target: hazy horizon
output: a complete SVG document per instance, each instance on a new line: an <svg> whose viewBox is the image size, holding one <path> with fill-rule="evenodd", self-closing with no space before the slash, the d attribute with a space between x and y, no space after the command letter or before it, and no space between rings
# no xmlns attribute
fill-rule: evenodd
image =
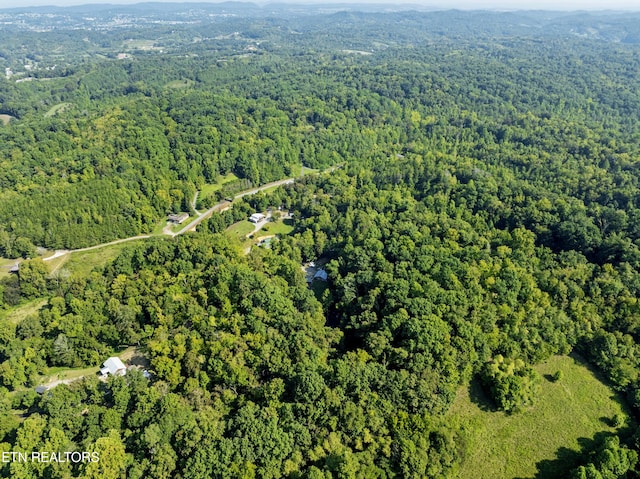
<svg viewBox="0 0 640 479"><path fill-rule="evenodd" d="M467 10L480 9L573 11L582 10L619 10L640 11L637 0L612 0L607 2L592 0L537 0L524 3L512 0L482 0L478 1L466 0L454 0L450 1L434 0L411 0L395 2L388 0L326 0L322 1L308 0L286 0L264 1L238 0L263 5L271 3L310 4L363 4L416 5L420 6L447 9L463 9ZM7 8L45 6L74 6L92 4L103 4L128 5L150 2L137 0L122 0L100 1L72 0L2 0L0 8ZM212 1L208 0L190 0L186 1L164 0L153 0L154 2L169 3L222 3L229 0Z"/></svg>

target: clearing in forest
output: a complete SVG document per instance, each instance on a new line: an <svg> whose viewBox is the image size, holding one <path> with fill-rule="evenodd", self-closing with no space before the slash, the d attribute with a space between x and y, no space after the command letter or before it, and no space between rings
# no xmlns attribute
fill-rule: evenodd
<svg viewBox="0 0 640 479"><path fill-rule="evenodd" d="M199 196L200 200L208 197L215 192L221 189L225 184L238 180L238 177L233 173L229 173L219 177L215 183L208 183L203 186L200 192Z"/></svg>
<svg viewBox="0 0 640 479"><path fill-rule="evenodd" d="M285 236L293 232L294 228L293 224L293 220L289 218L283 218L275 221L269 222L262 227L259 233L256 233L256 239L259 240L264 237L271 237L277 235L281 236Z"/></svg>
<svg viewBox="0 0 640 479"><path fill-rule="evenodd" d="M68 103L60 103L53 106L44 114L44 117L51 117L57 114L57 113L61 113L65 110L72 106L74 104L66 102Z"/></svg>
<svg viewBox="0 0 640 479"><path fill-rule="evenodd" d="M232 225L225 230L225 233L232 238L237 239L241 241L245 240L247 235L254 231L255 225L251 223L247 220L243 220Z"/></svg>
<svg viewBox="0 0 640 479"><path fill-rule="evenodd" d="M14 306L4 310L0 310L0 320L6 320L13 324L18 324L26 318L32 315L37 315L42 308L48 303L48 299L39 298Z"/></svg>
<svg viewBox="0 0 640 479"><path fill-rule="evenodd" d="M191 87L195 85L195 81L188 79L183 79L179 80L175 80L170 82L165 85L166 88L179 89Z"/></svg>
<svg viewBox="0 0 640 479"><path fill-rule="evenodd" d="M135 50L141 50L145 51L154 50L159 50L162 48L157 46L155 40L143 39L128 39L123 41L122 48L128 51Z"/></svg>
<svg viewBox="0 0 640 479"><path fill-rule="evenodd" d="M51 269L56 271L61 268L65 271L71 274L76 274L84 277L88 275L94 268L104 266L115 259L129 244L125 242L94 249L94 250L74 252L51 261Z"/></svg>
<svg viewBox="0 0 640 479"><path fill-rule="evenodd" d="M465 449L458 477L462 479L509 479L527 477L559 478L567 476L567 472L576 466L583 446L593 446L594 436L600 433L607 434L615 432L616 428L612 427L612 417L617 414L630 422L627 409L619 395L615 393L596 376L578 357L556 356L535 367L542 378L541 388L535 406L522 412L511 415L493 409L493 405L483 392L477 381L460 390L449 413L453 421L459 421L463 430ZM550 377L558 371L562 371L562 378L554 383Z"/></svg>

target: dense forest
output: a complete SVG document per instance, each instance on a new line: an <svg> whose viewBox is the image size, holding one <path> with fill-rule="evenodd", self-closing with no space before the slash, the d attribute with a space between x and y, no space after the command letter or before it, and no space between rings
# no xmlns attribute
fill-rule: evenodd
<svg viewBox="0 0 640 479"><path fill-rule="evenodd" d="M516 417L537 406L544 382L564 382L561 372L544 379L534 367L555 356L583 357L629 412L608 419L612 431L592 440L554 473L537 477L616 478L638 477L640 398L640 56L636 25L621 16L439 12L307 14L287 19L262 13L172 29L154 25L110 32L77 32L64 41L86 53L67 61L39 49L37 61L58 68L35 70L29 81L0 78L0 112L11 119L0 127L0 257L23 258L18 273L0 280L0 350L0 452L83 451L99 453L100 462L62 463L2 461L3 477L188 478L423 478L457 477L472 447L471 431L449 413L459 391L477 383L491 403L491 410ZM80 248L152 231L169 213L194 212L193 195L232 172L238 189L297 175L300 165L319 170L290 184L234 202L232 209L214 214L192 233L131 243L116 259L88 274L52 274L36 248ZM152 378L135 371L103 381L94 375L38 394L33 389L51 368L89 368L129 345L144 352ZM294 231L249 252L223 232L256 211L291 211ZM20 60L15 45L42 45L59 33L17 31L1 42L3 62L17 70L37 57ZM320 263L328 275L326 283L308 285L301 265ZM23 318L13 318L11 309L39 299L44 306ZM133 49L119 56L120 46L158 37L152 49ZM224 196L226 189L194 205L199 209ZM540 28L516 27L525 20Z"/></svg>

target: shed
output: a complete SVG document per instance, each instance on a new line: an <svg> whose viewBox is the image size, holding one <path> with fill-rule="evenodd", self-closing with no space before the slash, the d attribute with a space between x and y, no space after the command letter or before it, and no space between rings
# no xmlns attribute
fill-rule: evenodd
<svg viewBox="0 0 640 479"><path fill-rule="evenodd" d="M44 394L47 390L48 392L49 387L45 385L40 385L35 388L35 392L39 394Z"/></svg>
<svg viewBox="0 0 640 479"><path fill-rule="evenodd" d="M189 214L187 213L181 213L177 214L172 214L168 215L168 221L172 222L176 224L181 224L189 218Z"/></svg>
<svg viewBox="0 0 640 479"><path fill-rule="evenodd" d="M314 276L313 275L313 280L317 280L326 281L328 280L328 276L327 272L323 269L318 269Z"/></svg>
<svg viewBox="0 0 640 479"><path fill-rule="evenodd" d="M257 223L265 219L265 215L261 213L255 213L250 216L249 221L253 223Z"/></svg>
<svg viewBox="0 0 640 479"><path fill-rule="evenodd" d="M103 364L103 366L100 370L101 375L105 376L109 374L112 375L117 375L124 376L126 373L126 367L122 361L117 357L109 357Z"/></svg>

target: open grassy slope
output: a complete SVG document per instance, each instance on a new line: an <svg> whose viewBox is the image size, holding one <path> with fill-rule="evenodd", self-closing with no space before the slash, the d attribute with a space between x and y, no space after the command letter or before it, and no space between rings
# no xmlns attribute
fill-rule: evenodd
<svg viewBox="0 0 640 479"><path fill-rule="evenodd" d="M200 192L200 199L206 198L222 188L226 184L238 180L238 178L234 173L229 173L224 176L220 176L216 183L210 183L203 185L203 186Z"/></svg>
<svg viewBox="0 0 640 479"><path fill-rule="evenodd" d="M496 412L478 384L474 382L471 387L461 389L450 411L453 420L460 420L466 436L465 452L458 477L464 479L562 478L567 476L567 471L574 467L579 452L583 446L591 444L595 435L615 432L610 419L617 413L630 420L621 398L595 376L593 372L576 357L557 356L536 367L543 379L541 390L535 406L519 414L508 415L503 412ZM559 369L564 375L558 382L551 382L550 377Z"/></svg>
<svg viewBox="0 0 640 479"><path fill-rule="evenodd" d="M111 245L89 251L75 252L69 255L64 256L61 264L57 269L62 269L70 273L85 276L89 274L91 270L97 267L103 266L114 260L124 248L131 245L127 243L121 243L119 244Z"/></svg>
<svg viewBox="0 0 640 479"><path fill-rule="evenodd" d="M0 310L0 321L6 320L14 324L18 324L24 319L32 315L37 315L40 309L41 309L47 304L48 300L43 298L38 298L4 310Z"/></svg>

